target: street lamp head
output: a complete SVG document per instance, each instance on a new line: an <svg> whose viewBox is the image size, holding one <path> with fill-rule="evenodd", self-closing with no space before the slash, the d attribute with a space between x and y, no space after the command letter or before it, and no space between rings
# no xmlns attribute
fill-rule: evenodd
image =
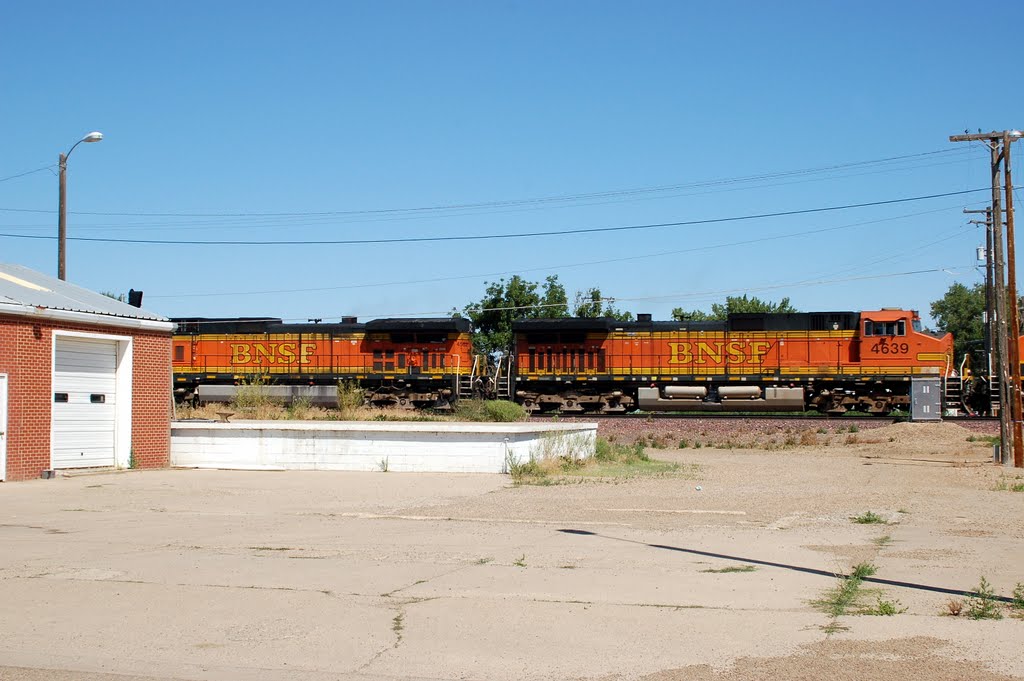
<svg viewBox="0 0 1024 681"><path fill-rule="evenodd" d="M1024 132L1023 132L1019 130L1010 130L1009 132L1009 136L1017 138L1024 136Z"/></svg>
<svg viewBox="0 0 1024 681"><path fill-rule="evenodd" d="M87 143L98 142L103 139L103 133L96 131L94 131L87 134L81 141Z"/></svg>

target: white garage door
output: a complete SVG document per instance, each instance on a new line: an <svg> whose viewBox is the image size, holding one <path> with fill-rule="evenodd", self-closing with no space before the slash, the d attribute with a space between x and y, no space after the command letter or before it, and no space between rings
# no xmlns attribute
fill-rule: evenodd
<svg viewBox="0 0 1024 681"><path fill-rule="evenodd" d="M117 341L98 339L57 336L56 341L52 419L53 425L53 467L57 469L110 466L115 466L116 408L116 385Z"/></svg>

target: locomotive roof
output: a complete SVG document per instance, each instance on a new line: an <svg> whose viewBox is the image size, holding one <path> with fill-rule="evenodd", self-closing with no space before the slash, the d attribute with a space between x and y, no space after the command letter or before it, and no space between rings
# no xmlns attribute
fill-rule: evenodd
<svg viewBox="0 0 1024 681"><path fill-rule="evenodd" d="M171 321L177 324L176 333L197 334L290 333L340 333L362 331L364 325L355 323L333 323L323 324L301 323L285 323L281 318L261 317L237 317L235 318L172 318Z"/></svg>
<svg viewBox="0 0 1024 681"><path fill-rule="evenodd" d="M469 319L457 317L449 318L392 318L372 320L365 324L366 330L370 332L401 331L434 331L438 332L445 331L468 332L472 329Z"/></svg>
<svg viewBox="0 0 1024 681"><path fill-rule="evenodd" d="M822 312L788 313L746 313L730 314L726 320L698 321L654 321L648 320L622 321L607 317L588 318L525 319L513 321L513 331L519 333L570 331L611 331L615 330L632 331L727 331L831 330L834 324L838 330L855 330L859 323L859 313L848 311L826 311Z"/></svg>
<svg viewBox="0 0 1024 681"><path fill-rule="evenodd" d="M397 318L373 320L365 323L286 323L280 318L264 317L210 318L191 317L189 318L172 318L171 321L177 324L177 333L203 334L268 333L275 334L296 333L405 332L424 331L445 332L469 332L471 328L470 320L462 318Z"/></svg>

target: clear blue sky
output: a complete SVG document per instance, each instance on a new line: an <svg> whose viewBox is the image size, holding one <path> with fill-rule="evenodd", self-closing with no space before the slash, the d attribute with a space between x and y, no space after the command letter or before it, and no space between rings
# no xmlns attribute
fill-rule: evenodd
<svg viewBox="0 0 1024 681"><path fill-rule="evenodd" d="M503 234L678 222L887 200L987 187L987 151L946 141L957 132L1024 127L1024 95L1009 71L1020 66L1022 53L986 31L985 19L1016 15L1018 2L599 3L600 2L12 3L5 6L0 53L0 178L56 164L58 155L91 129L104 132L103 143L78 146L68 163L70 237L194 241L341 240ZM596 285L622 308L666 318L673 307L704 308L732 293L791 300L801 310L855 310L894 306L926 310L955 281L978 282L974 251L985 236L960 210L984 207L986 192L921 201L779 218L523 239L359 245L165 245L69 241L68 280L99 291L145 290L145 307L168 316L269 315L292 319L441 314L481 297L485 283L518 272L535 281L556 273L570 293ZM0 182L0 232L48 239L0 238L0 259L56 275L57 176L52 169ZM783 176L778 173L928 153L897 161ZM675 189L569 199L563 197L654 187ZM359 213L483 203L476 208ZM1009 44L1018 45L1019 26L1010 24ZM700 184L765 175L767 179Z"/></svg>

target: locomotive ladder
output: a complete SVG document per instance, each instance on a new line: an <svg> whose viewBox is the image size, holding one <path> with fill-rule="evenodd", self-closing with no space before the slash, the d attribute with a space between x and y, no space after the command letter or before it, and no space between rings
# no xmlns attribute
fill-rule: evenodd
<svg viewBox="0 0 1024 681"><path fill-rule="evenodd" d="M988 380L990 404L990 414L993 416L999 416L1001 409L1000 386L1000 379L998 374L992 372Z"/></svg>
<svg viewBox="0 0 1024 681"><path fill-rule="evenodd" d="M944 378L944 403L945 409L949 411L951 415L958 415L961 410L967 411L963 401L963 379L959 376L948 376Z"/></svg>
<svg viewBox="0 0 1024 681"><path fill-rule="evenodd" d="M470 370L469 374L458 374L456 382L456 399L471 399L474 395L476 382L480 375L481 364L481 356L475 355Z"/></svg>
<svg viewBox="0 0 1024 681"><path fill-rule="evenodd" d="M505 362L504 373L502 370L502 362L500 359L497 364L494 379L495 399L511 399L512 395L511 358L509 357Z"/></svg>

